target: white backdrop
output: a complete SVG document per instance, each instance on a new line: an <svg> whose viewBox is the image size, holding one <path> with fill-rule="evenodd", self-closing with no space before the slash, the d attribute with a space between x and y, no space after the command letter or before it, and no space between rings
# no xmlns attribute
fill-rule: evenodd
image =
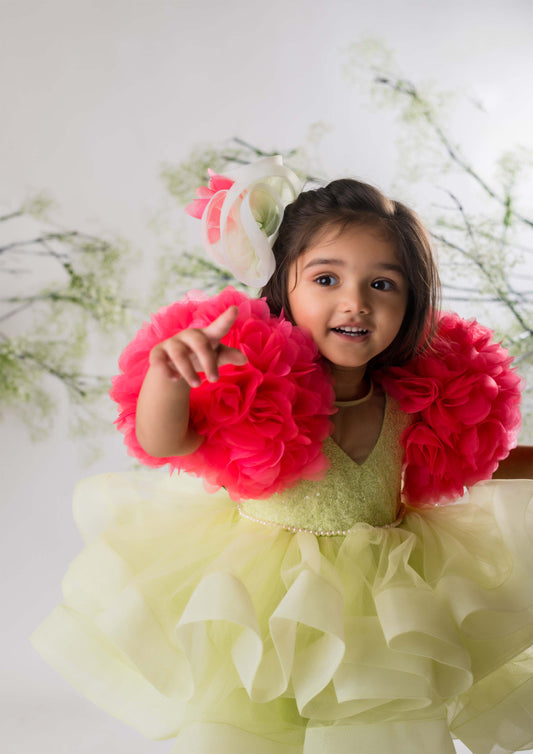
<svg viewBox="0 0 533 754"><path fill-rule="evenodd" d="M263 147L288 148L303 141L311 122L326 121L334 127L323 142L322 161L331 175L355 174L387 190L395 172L394 119L368 110L343 76L344 48L365 35L377 36L396 52L398 63L412 79L434 78L442 87L464 91L483 101L487 111L481 136L477 122L461 124L469 152L483 170L502 147L521 142L531 145L533 114L531 92L533 5L527 0L450 0L439 4L426 0L266 0L188 1L163 0L0 0L0 85L2 112L0 123L0 206L14 207L31 191L48 189L61 206L55 216L69 226L93 232L119 232L149 254L155 239L147 226L164 195L158 175L160 162L184 159L194 144L240 136ZM60 597L60 576L81 545L70 515L70 497L76 480L92 472L129 467L119 436L105 440L102 459L88 468L83 464L82 441L67 437L68 406L60 397L54 430L46 442L31 444L26 428L10 413L0 426L2 505L0 568L4 608L1 679L0 734L3 753L150 754L170 751L170 743L152 743L102 714L75 693L41 661L28 644L28 635Z"/></svg>

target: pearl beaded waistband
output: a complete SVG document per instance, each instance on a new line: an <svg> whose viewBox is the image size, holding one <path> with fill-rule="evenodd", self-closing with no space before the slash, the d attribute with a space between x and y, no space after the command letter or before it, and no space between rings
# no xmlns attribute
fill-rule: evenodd
<svg viewBox="0 0 533 754"><path fill-rule="evenodd" d="M356 529L357 524L348 529L338 530L315 530L304 527L300 527L279 523L272 521L257 518L252 515L245 512L240 505L238 505L240 516L256 523L266 526L276 526L293 533L309 533L318 536L345 536ZM392 523L374 527L384 529L398 527L402 522L406 513L405 506L401 503L397 517ZM361 524L366 522L357 522Z"/></svg>

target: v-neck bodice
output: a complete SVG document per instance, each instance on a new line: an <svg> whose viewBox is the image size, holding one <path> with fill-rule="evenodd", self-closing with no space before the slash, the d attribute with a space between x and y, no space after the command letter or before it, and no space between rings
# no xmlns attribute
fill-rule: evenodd
<svg viewBox="0 0 533 754"><path fill-rule="evenodd" d="M399 441L400 434L409 422L409 417L405 415L391 398L387 396L383 423L379 437L369 456L360 464L353 460L329 437L324 444L324 450L332 464L323 480L316 481L302 480L294 487L281 493L277 493L267 500L249 500L240 504L241 514L253 520L280 525L290 530L299 529L329 533L348 530L357 523L366 523L377 526L386 526L396 519L400 496L402 457L403 453Z"/></svg>

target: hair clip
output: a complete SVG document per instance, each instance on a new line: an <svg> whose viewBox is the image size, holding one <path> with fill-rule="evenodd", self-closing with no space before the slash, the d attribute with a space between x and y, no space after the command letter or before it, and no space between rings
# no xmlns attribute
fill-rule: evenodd
<svg viewBox="0 0 533 754"><path fill-rule="evenodd" d="M286 206L296 198L301 190L300 180L295 173L284 165L280 155L265 158L222 175L218 175L209 169L209 186L197 189L197 199L184 209L192 216L201 219L201 233L203 245L217 264L230 270L236 279L252 287L261 287L267 283L276 268L272 247L276 238Z"/></svg>

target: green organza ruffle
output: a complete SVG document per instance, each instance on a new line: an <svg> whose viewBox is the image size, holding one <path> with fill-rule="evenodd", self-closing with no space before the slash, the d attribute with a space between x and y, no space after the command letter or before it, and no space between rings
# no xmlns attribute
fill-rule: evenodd
<svg viewBox="0 0 533 754"><path fill-rule="evenodd" d="M175 752L330 754L351 754L356 740L364 752L423 752L453 753L452 734L462 739L475 752L505 752L533 746L533 608L533 482L490 482L475 486L466 502L422 512L409 511L401 527L384 530L360 523L347 537L322 537L265 526L243 519L223 491L208 496L196 479L138 472L94 477L78 486L74 513L88 546L71 565L63 583L64 604L55 610L32 637L36 648L91 700L152 738L177 737Z"/></svg>

